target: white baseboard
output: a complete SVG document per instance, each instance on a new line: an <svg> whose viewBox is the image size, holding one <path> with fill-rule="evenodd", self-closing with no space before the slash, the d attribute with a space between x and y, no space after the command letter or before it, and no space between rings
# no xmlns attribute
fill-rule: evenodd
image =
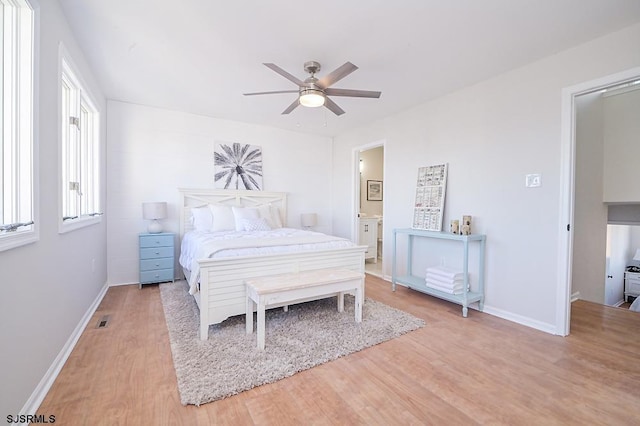
<svg viewBox="0 0 640 426"><path fill-rule="evenodd" d="M539 321L493 307L485 303L482 312L516 323L532 328L551 334L556 334L556 327L554 324L550 324ZM469 305L469 309L478 310L478 303L476 302ZM405 286L398 283L397 286Z"/></svg>
<svg viewBox="0 0 640 426"><path fill-rule="evenodd" d="M108 287L113 287L129 285L136 284L134 285L139 285L139 282L125 282L121 283L112 283L108 284Z"/></svg>
<svg viewBox="0 0 640 426"><path fill-rule="evenodd" d="M105 283L94 301L88 309L59 353L21 410L19 414L35 414L54 382L78 341L83 331L107 292L109 285Z"/></svg>
<svg viewBox="0 0 640 426"><path fill-rule="evenodd" d="M580 300L580 293L581 292L577 291L571 294L571 303L576 302L574 301Z"/></svg>
<svg viewBox="0 0 640 426"><path fill-rule="evenodd" d="M490 306L485 303L483 312L529 327L551 334L556 334L557 327L553 324L546 323L510 312Z"/></svg>

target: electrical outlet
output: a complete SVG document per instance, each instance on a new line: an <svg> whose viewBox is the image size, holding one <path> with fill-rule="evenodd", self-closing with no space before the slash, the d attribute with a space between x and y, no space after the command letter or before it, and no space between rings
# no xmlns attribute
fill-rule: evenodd
<svg viewBox="0 0 640 426"><path fill-rule="evenodd" d="M541 174L527 174L526 177L525 186L531 188L536 187L540 187L541 185Z"/></svg>

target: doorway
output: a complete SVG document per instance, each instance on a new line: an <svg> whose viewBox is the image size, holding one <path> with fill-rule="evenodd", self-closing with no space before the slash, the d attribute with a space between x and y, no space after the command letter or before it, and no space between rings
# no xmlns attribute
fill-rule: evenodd
<svg viewBox="0 0 640 426"><path fill-rule="evenodd" d="M562 95L562 197L560 221L559 260L559 279L557 303L557 327L556 334L563 335L568 335L570 330L570 317L573 276L582 272L576 269L575 262L580 245L579 237L576 238L577 233L570 231L576 231L583 214L585 214L584 207L579 206L576 185L579 178L578 169L583 165L577 161L576 149L578 128L577 127L577 105L580 101L580 97L629 83L640 78L640 68L635 68L627 71L564 89ZM602 202L602 195L600 195L601 213L605 219L603 227L606 226L606 207ZM606 240L606 229L602 233L604 237L603 243L600 247L604 255ZM602 272L597 278L604 281L605 276L605 266L603 261Z"/></svg>
<svg viewBox="0 0 640 426"><path fill-rule="evenodd" d="M358 244L368 246L365 255L365 272L383 278L384 274L384 253L383 249L384 231L384 144L362 147L358 151L358 183L356 192L357 240Z"/></svg>

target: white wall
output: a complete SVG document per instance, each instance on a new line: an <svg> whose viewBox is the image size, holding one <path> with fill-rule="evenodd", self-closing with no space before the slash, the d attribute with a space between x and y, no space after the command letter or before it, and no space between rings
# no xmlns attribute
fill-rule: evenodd
<svg viewBox="0 0 640 426"><path fill-rule="evenodd" d="M40 29L38 65L39 89L37 104L38 125L36 131L39 136L35 152L38 163L37 189L39 194L36 201L40 230L40 240L32 244L0 253L0 340L5 346L0 353L0 412L3 416L19 413L48 370L106 282L106 218L99 224L64 234L58 234L58 201L59 197L58 150L58 114L60 102L58 96L58 47L62 40L98 103L97 107L104 113L106 109L104 98L71 34L57 1L39 0ZM101 148L104 155L105 127L101 127ZM101 192L104 201L106 195L103 182ZM90 268L95 259L95 269ZM104 183L104 161L102 165Z"/></svg>
<svg viewBox="0 0 640 426"><path fill-rule="evenodd" d="M574 250L572 272L572 293L579 292L580 299L602 304L605 300L605 255L607 240L607 208L603 201L603 185L604 175L603 154L604 150L603 133L603 102L600 92L578 96L575 101L576 118L575 197L574 241L573 246Z"/></svg>
<svg viewBox="0 0 640 426"><path fill-rule="evenodd" d="M331 139L231 121L113 101L108 101L108 210L108 274L110 284L138 283L138 233L146 231L147 224L142 219L141 203L145 201L168 201L170 217L162 222L166 231L179 232L179 188L213 188L213 146L219 142L237 142L261 146L263 155L263 190L288 192L288 226L300 227L300 213L314 212L318 214L317 231L332 232L331 213Z"/></svg>
<svg viewBox="0 0 640 426"><path fill-rule="evenodd" d="M640 157L640 90L633 91L604 97L604 141L605 145L604 160L605 177L604 182L604 200L608 202L627 202L640 203L640 168L637 161Z"/></svg>
<svg viewBox="0 0 640 426"><path fill-rule="evenodd" d="M561 88L640 66L640 25L636 25L478 84L336 138L334 145L334 173L337 181L353 180L352 148L384 138L386 167L384 208L385 216L385 252L390 253L392 228L410 227L417 167L444 162L449 163L449 171L444 223L463 214L473 214L474 232L487 233L486 286L486 311L550 331L555 331L558 266L561 210L560 202ZM353 196L348 186L334 184L333 191L335 211L334 228L337 234L348 235L352 233L350 202ZM542 187L525 189L525 175L529 173L542 173ZM390 275L391 265L385 261L385 274ZM436 260L427 258L423 263Z"/></svg>
<svg viewBox="0 0 640 426"><path fill-rule="evenodd" d="M631 226L631 234L630 249L629 254L627 258L628 264L633 264L634 261L632 259L639 248L640 250L640 226ZM640 265L640 262L636 262L636 264Z"/></svg>

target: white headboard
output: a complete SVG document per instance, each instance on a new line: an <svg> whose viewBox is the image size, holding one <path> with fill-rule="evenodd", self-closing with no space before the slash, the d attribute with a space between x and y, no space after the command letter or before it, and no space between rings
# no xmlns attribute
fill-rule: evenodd
<svg viewBox="0 0 640 426"><path fill-rule="evenodd" d="M259 207L265 205L271 205L279 208L282 222L286 227L287 211L287 193L281 192L252 191L247 190L202 189L179 188L181 201L180 216L180 237L193 228L190 222L191 208L208 204L251 207Z"/></svg>

